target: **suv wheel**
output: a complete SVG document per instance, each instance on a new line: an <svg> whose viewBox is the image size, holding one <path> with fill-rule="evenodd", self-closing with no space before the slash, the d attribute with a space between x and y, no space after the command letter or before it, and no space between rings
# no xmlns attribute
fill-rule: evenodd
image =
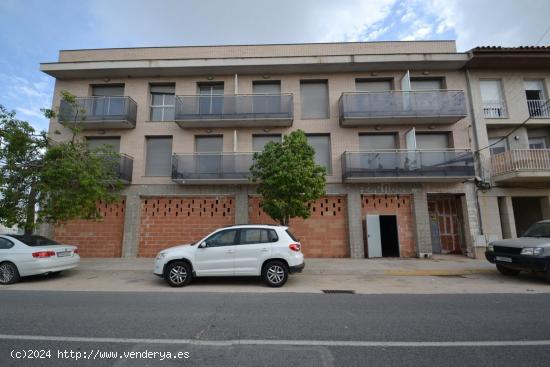
<svg viewBox="0 0 550 367"><path fill-rule="evenodd" d="M280 261L269 261L264 267L262 273L262 277L267 284L271 287L279 287L283 286L286 282L288 278L288 270L286 264Z"/></svg>
<svg viewBox="0 0 550 367"><path fill-rule="evenodd" d="M5 262L0 264L0 284L4 284L5 285L9 284L16 283L20 278L17 267L12 263L9 262Z"/></svg>
<svg viewBox="0 0 550 367"><path fill-rule="evenodd" d="M496 266L498 271L502 274L506 276L517 276L520 272L519 270L508 268L504 266L500 265L497 264Z"/></svg>
<svg viewBox="0 0 550 367"><path fill-rule="evenodd" d="M190 265L186 262L182 261L178 261L169 264L166 268L165 273L165 279L171 287L182 287L188 284L191 280L192 274Z"/></svg>

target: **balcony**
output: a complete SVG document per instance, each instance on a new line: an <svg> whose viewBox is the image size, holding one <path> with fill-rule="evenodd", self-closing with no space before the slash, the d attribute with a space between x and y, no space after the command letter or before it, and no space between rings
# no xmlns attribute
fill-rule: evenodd
<svg viewBox="0 0 550 367"><path fill-rule="evenodd" d="M183 128L197 128L244 127L288 127L292 125L293 119L293 94L252 94L242 95L206 95L176 96L175 119L179 126Z"/></svg>
<svg viewBox="0 0 550 367"><path fill-rule="evenodd" d="M380 182L410 182L429 181L433 182L458 181L475 176L474 158L472 152L468 150L451 150L437 151L427 150L423 151L393 150L376 150L378 151L344 152L342 156L342 169L343 181L347 183Z"/></svg>
<svg viewBox="0 0 550 367"><path fill-rule="evenodd" d="M533 118L550 118L550 100L527 100L527 104L530 117Z"/></svg>
<svg viewBox="0 0 550 367"><path fill-rule="evenodd" d="M492 175L495 182L500 183L531 182L550 182L550 149L521 149L519 150L511 150L491 156Z"/></svg>
<svg viewBox="0 0 550 367"><path fill-rule="evenodd" d="M59 116L59 122L65 125L76 126L84 130L99 129L131 129L136 127L137 103L129 97L117 96L115 97L84 97L76 98L76 110L72 104L62 100L60 105Z"/></svg>
<svg viewBox="0 0 550 367"><path fill-rule="evenodd" d="M496 100L492 101L483 101L483 113L485 118L507 118L508 114L505 102L500 100Z"/></svg>
<svg viewBox="0 0 550 367"><path fill-rule="evenodd" d="M214 184L218 183L233 184L238 184L249 183L248 179L250 168L253 163L253 153L193 153L189 154L174 154L172 160L172 180L181 184Z"/></svg>
<svg viewBox="0 0 550 367"><path fill-rule="evenodd" d="M339 100L340 122L341 126L346 127L386 124L414 123L419 124L446 124L453 123L465 117L467 114L464 91L438 90L432 91L408 91L366 92L353 92L343 93Z"/></svg>

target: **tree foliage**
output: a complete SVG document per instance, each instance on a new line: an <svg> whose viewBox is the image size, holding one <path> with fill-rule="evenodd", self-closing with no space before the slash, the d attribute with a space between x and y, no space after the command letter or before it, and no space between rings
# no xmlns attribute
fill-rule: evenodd
<svg viewBox="0 0 550 367"><path fill-rule="evenodd" d="M314 162L315 150L308 144L304 131L298 130L284 136L283 142L269 142L261 153L254 153L254 163L251 168L251 181L259 183L258 193L262 195L261 207L270 217L284 225L288 225L292 217L308 218L311 214L308 204L325 194L325 179L326 169Z"/></svg>
<svg viewBox="0 0 550 367"><path fill-rule="evenodd" d="M101 217L97 204L99 201L108 202L116 201L123 186L118 176L119 154L112 151L107 147L91 151L83 140L79 138L79 130L71 126L72 140L58 142L52 139L44 132L37 132L30 124L15 117L15 113L0 105L0 223L11 227L15 225L31 234L39 223L45 222L54 224L73 219L97 219ZM78 110L75 97L63 91L61 98ZM56 112L52 110L43 110L46 117L57 117ZM78 119L86 119L83 113ZM79 121L71 121L75 127Z"/></svg>

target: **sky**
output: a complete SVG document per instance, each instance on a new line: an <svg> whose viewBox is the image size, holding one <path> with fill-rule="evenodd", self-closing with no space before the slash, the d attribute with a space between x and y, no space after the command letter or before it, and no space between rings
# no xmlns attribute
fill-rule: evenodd
<svg viewBox="0 0 550 367"><path fill-rule="evenodd" d="M46 129L48 121L41 115L40 108L51 107L54 79L38 71L40 62L56 62L59 49L155 46L319 42L456 39L458 51L466 51L476 46L491 45L513 46L524 45L550 45L550 0L497 0L228 0L0 0L0 104L16 112L19 119L26 120L39 130Z"/></svg>

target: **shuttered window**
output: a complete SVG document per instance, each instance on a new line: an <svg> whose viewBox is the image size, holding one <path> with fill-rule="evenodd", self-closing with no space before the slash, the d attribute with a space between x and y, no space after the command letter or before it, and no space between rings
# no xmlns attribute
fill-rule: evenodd
<svg viewBox="0 0 550 367"><path fill-rule="evenodd" d="M315 152L315 163L319 165L323 166L327 169L327 173L330 174L331 172L331 158L330 139L330 135L307 135L307 139L309 144L314 148Z"/></svg>
<svg viewBox="0 0 550 367"><path fill-rule="evenodd" d="M266 144L272 141L275 142L281 142L281 135L254 135L253 138L253 151L256 152L262 152Z"/></svg>
<svg viewBox="0 0 550 367"><path fill-rule="evenodd" d="M118 153L120 150L120 138L116 137L110 138L97 138L93 137L95 138L86 138L86 142L90 150L96 150L102 147L104 147Z"/></svg>
<svg viewBox="0 0 550 367"><path fill-rule="evenodd" d="M170 176L171 174L172 141L172 137L147 137L146 144L146 176Z"/></svg>
<svg viewBox="0 0 550 367"><path fill-rule="evenodd" d="M302 118L309 119L321 119L329 117L328 86L327 81L301 81L300 89L301 95L301 106Z"/></svg>

